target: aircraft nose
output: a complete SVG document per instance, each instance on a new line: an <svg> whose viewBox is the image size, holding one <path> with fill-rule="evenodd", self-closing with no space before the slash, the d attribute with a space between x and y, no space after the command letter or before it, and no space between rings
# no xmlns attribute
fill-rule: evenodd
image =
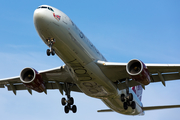
<svg viewBox="0 0 180 120"><path fill-rule="evenodd" d="M52 35L50 35L51 33L51 24L53 21L53 14L52 12L45 9L36 9L34 12L33 21L34 19L34 25L36 29L36 30L43 40L44 40L48 37Z"/></svg>
<svg viewBox="0 0 180 120"><path fill-rule="evenodd" d="M34 11L34 15L33 18L35 26L42 24L45 22L46 22L46 15L43 10L37 9Z"/></svg>

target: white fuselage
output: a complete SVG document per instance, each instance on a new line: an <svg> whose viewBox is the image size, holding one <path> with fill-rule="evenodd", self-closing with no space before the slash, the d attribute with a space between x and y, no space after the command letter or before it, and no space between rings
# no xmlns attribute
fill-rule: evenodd
<svg viewBox="0 0 180 120"><path fill-rule="evenodd" d="M70 18L61 11L51 6L43 5L48 8L39 8L35 10L34 15L34 23L37 31L42 40L48 45L47 40L50 39L56 39L52 47L55 51L58 56L62 59L67 66L67 70L71 75L74 80L74 82L81 90L83 92L87 95L92 97L99 98L109 107L113 110L120 113L130 115L136 115L142 113L142 104L133 91L133 90L129 89L133 95L133 99L136 103L136 109L133 110L130 106L127 110L124 110L123 105L121 101L120 96L122 93L126 94L126 90L119 90L115 84L105 76L98 66L96 65L96 61L100 60L103 61L107 61L103 56L88 39L78 28L71 20Z"/></svg>

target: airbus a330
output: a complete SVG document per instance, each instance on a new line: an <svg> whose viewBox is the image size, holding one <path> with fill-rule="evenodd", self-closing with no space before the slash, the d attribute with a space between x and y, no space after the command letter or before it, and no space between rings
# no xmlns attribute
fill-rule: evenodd
<svg viewBox="0 0 180 120"><path fill-rule="evenodd" d="M0 88L4 88L7 87L9 91L13 91L14 95L19 90L27 90L31 95L33 90L37 92L42 92L47 93L47 89L58 89L63 96L64 91L67 98L62 98L61 102L64 107L65 113L69 113L70 109L73 113L77 113L77 107L74 103L74 98L70 95L71 91L80 92L92 97L100 99L110 108L103 110L98 110L98 112L105 112L114 111L122 114L129 115L143 115L145 110L151 110L169 108L173 108L180 107L180 105L160 106L144 107L141 101L143 88L151 83L156 82L161 82L165 87L166 81L167 81L180 79L179 70L180 72L180 64L144 64L141 60L135 59L130 60L128 63L118 63L108 62L105 58L89 40L77 26L73 22L68 16L61 11L53 7L46 5L42 5L37 8L34 12L34 24L37 31L40 37L49 48L47 51L47 56L57 55L66 65L55 68L49 70L41 71L37 71L33 68L25 68L20 72L20 76L11 78L3 79L0 80Z"/></svg>

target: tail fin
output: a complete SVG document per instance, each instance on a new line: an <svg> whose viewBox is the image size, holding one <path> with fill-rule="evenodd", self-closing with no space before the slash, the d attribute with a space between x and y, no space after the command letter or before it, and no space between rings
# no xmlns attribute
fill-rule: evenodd
<svg viewBox="0 0 180 120"><path fill-rule="evenodd" d="M142 97L142 93L143 89L141 85L137 85L137 86L132 87L132 89L139 99L141 102Z"/></svg>

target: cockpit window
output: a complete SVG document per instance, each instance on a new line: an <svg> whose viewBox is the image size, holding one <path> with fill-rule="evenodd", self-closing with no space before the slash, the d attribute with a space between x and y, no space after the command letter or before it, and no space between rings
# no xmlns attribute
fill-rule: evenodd
<svg viewBox="0 0 180 120"><path fill-rule="evenodd" d="M44 6L43 6L40 8L48 8Z"/></svg>
<svg viewBox="0 0 180 120"><path fill-rule="evenodd" d="M42 8L49 9L49 10L54 12L54 11L51 7L41 6L36 9L38 9Z"/></svg>
<svg viewBox="0 0 180 120"><path fill-rule="evenodd" d="M48 9L54 12L54 10L52 8L48 7Z"/></svg>

